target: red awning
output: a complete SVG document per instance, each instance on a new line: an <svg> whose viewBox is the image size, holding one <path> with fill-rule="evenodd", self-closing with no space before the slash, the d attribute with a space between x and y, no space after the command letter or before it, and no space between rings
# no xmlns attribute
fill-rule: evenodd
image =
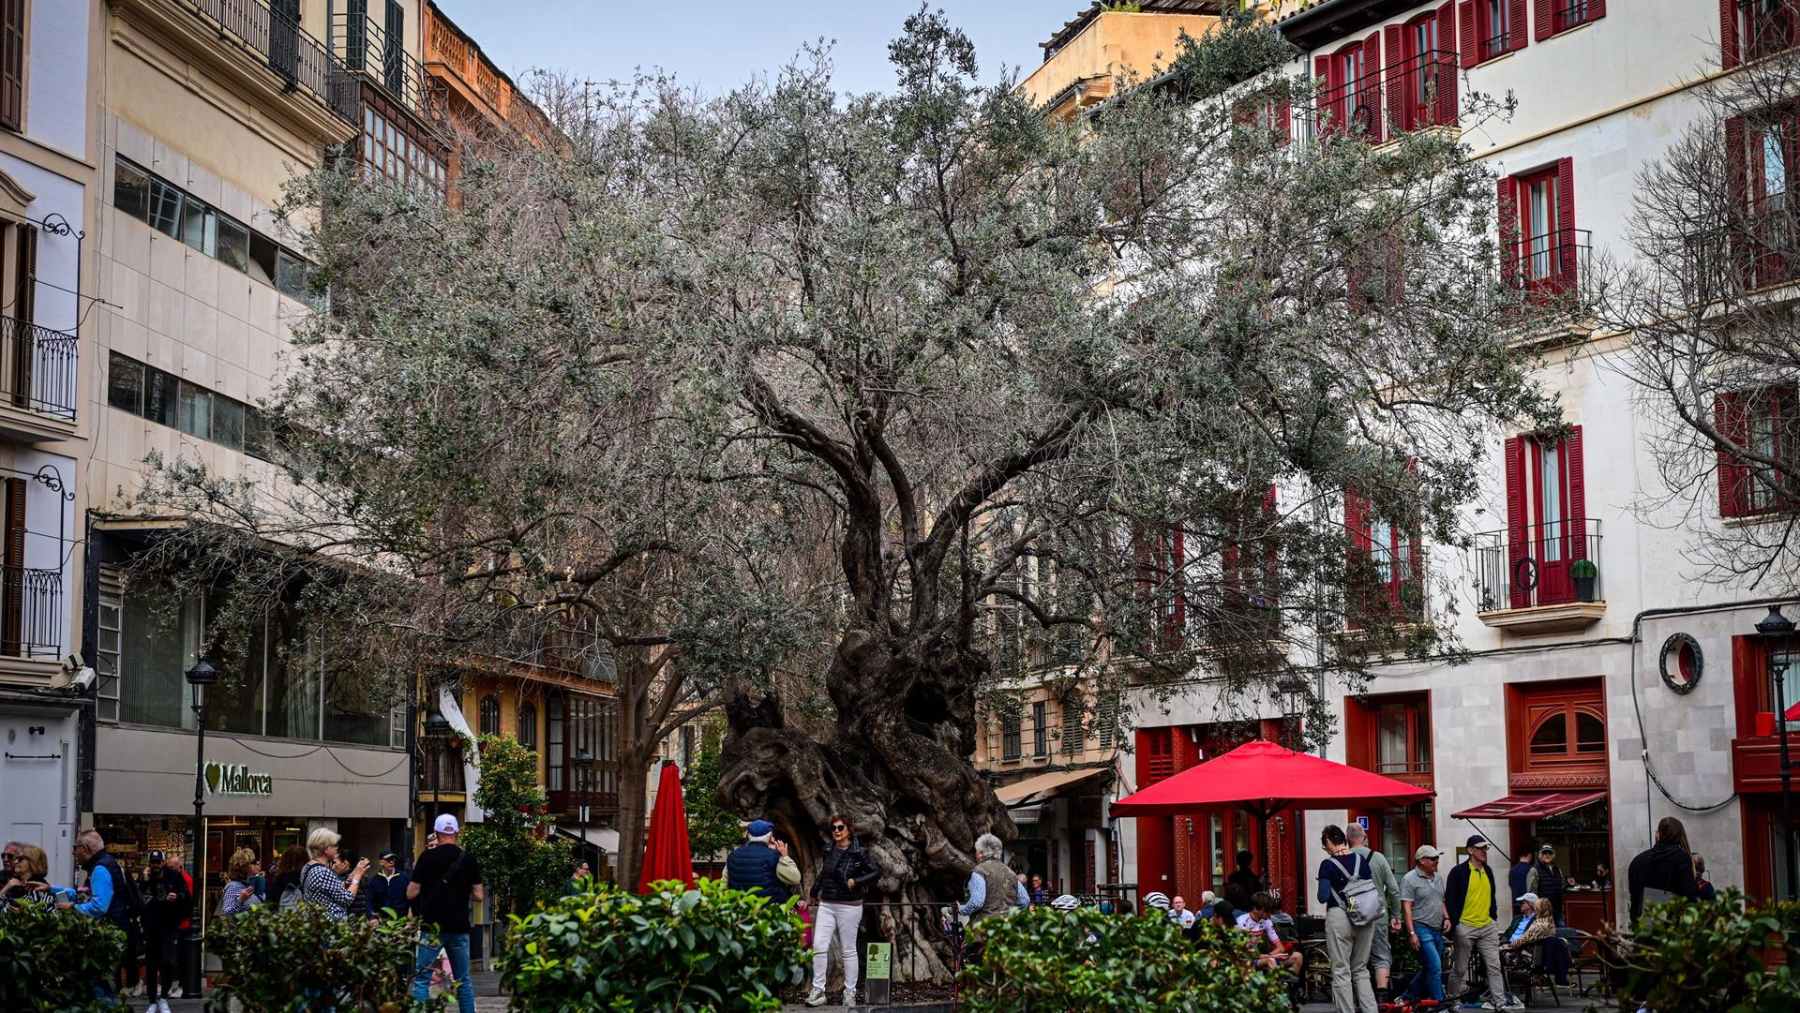
<svg viewBox="0 0 1800 1013"><path fill-rule="evenodd" d="M1244 808L1264 815L1292 807L1307 809L1339 809L1362 805L1403 805L1432 798L1433 791L1305 753L1295 752L1269 741L1253 741L1114 802L1111 811L1114 816L1140 816L1184 813L1207 808Z"/></svg>
<svg viewBox="0 0 1800 1013"><path fill-rule="evenodd" d="M1509 819L1537 820L1557 816L1605 799L1608 794L1604 791L1581 792L1532 792L1514 794L1451 814L1454 819Z"/></svg>

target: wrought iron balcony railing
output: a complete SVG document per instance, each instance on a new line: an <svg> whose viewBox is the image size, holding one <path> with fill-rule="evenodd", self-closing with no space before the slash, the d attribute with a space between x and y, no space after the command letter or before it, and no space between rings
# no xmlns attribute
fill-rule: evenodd
<svg viewBox="0 0 1800 1013"><path fill-rule="evenodd" d="M0 397L12 405L67 422L75 421L78 401L77 335L40 326L8 316L0 316Z"/></svg>
<svg viewBox="0 0 1800 1013"><path fill-rule="evenodd" d="M18 566L0 566L0 655L15 657L56 659L62 657L63 579L60 570L30 568Z"/></svg>
<svg viewBox="0 0 1800 1013"><path fill-rule="evenodd" d="M1509 238L1504 244L1502 265L1503 279L1509 286L1522 290L1533 300L1578 295L1591 278L1591 230L1568 229L1522 238Z"/></svg>
<svg viewBox="0 0 1800 1013"><path fill-rule="evenodd" d="M395 101L414 114L425 116L424 102L428 92L424 65L405 50L402 34L390 34L365 11L334 12L330 18L328 35L331 52L350 74L363 76L383 88Z"/></svg>
<svg viewBox="0 0 1800 1013"><path fill-rule="evenodd" d="M1312 109L1300 115L1310 118L1310 133L1317 139L1341 134L1359 136L1373 143L1394 139L1405 133L1436 126L1454 127L1458 122L1457 77L1460 72L1460 54L1447 50L1429 50L1333 86L1319 88Z"/></svg>
<svg viewBox="0 0 1800 1013"><path fill-rule="evenodd" d="M1601 521L1590 518L1529 525L1520 530L1487 532L1476 536L1474 549L1478 613L1605 599L1600 579Z"/></svg>
<svg viewBox="0 0 1800 1013"><path fill-rule="evenodd" d="M284 3L279 11L261 0L187 0L195 12L212 23L222 41L233 40L240 46L257 54L290 90L302 90L345 121L355 124L359 119L354 88L349 88L339 61L315 38L303 30L298 21L298 10Z"/></svg>

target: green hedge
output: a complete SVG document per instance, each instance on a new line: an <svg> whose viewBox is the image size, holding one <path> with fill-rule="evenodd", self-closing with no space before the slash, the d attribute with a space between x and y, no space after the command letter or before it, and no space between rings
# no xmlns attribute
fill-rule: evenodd
<svg viewBox="0 0 1800 1013"><path fill-rule="evenodd" d="M603 1011L779 1010L779 990L799 981L810 957L801 946L802 924L790 903L777 905L753 893L729 890L717 880L702 879L695 891L678 882L658 882L652 894L639 896L606 884L561 899L524 917L513 916L501 965L501 980L515 1010L555 1010L571 1013Z"/></svg>
<svg viewBox="0 0 1800 1013"><path fill-rule="evenodd" d="M95 985L103 983L110 990L116 980L126 945L125 933L110 923L36 901L0 907L0 1011L74 1011L78 1013L125 1008L118 1001L95 999Z"/></svg>
<svg viewBox="0 0 1800 1013"><path fill-rule="evenodd" d="M1678 900L1647 907L1628 937L1605 939L1602 954L1625 1008L1635 1009L1642 1005L1659 1011L1702 1010L1712 1013L1791 1013L1800 1007L1800 903L1783 901L1760 907L1748 907L1742 894L1734 889L1721 893L1714 901ZM1770 971L1764 964L1784 948L1786 963Z"/></svg>
<svg viewBox="0 0 1800 1013"><path fill-rule="evenodd" d="M1089 907L1066 913L1041 907L980 923L970 930L969 944L977 962L965 966L962 976L962 1007L978 1013L1031 1009L1035 1011L1184 1011L1188 1013L1236 1013L1247 1010L1278 1010L1287 1008L1285 977L1255 970L1245 933L1200 922L1197 940L1187 940L1176 925L1158 914L1133 916L1106 914Z"/></svg>
<svg viewBox="0 0 1800 1013"><path fill-rule="evenodd" d="M222 971L215 979L208 1008L218 1010L241 1009L247 1013L285 1013L306 1009L309 998L329 1001L339 1013L375 1013L414 1008L409 999L419 928L415 921L387 919L372 922L362 919L331 920L319 907L303 904L283 913L272 905L208 922L207 951L220 959ZM441 1009L446 1003L442 996L426 1008Z"/></svg>

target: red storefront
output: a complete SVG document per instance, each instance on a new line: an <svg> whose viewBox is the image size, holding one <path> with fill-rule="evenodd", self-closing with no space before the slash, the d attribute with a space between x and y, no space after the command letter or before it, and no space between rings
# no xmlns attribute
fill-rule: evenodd
<svg viewBox="0 0 1800 1013"><path fill-rule="evenodd" d="M1767 899L1785 895L1784 851L1781 836L1781 789L1774 689L1770 664L1772 654L1791 665L1784 672L1786 698L1780 710L1789 713L1800 699L1800 667L1793 667L1789 659L1800 660L1800 644L1791 644L1785 651L1760 642L1756 636L1733 637L1733 668L1736 729L1732 745L1734 790L1740 795L1746 892L1753 897ZM1790 753L1800 746L1800 720L1787 720Z"/></svg>

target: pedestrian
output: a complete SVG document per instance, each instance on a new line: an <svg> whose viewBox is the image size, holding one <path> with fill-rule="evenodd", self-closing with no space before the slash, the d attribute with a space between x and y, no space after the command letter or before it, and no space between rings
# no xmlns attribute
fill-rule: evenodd
<svg viewBox="0 0 1800 1013"><path fill-rule="evenodd" d="M1392 958L1390 933L1399 931L1402 925L1398 880L1386 855L1369 847L1367 830L1359 823L1352 823L1345 827L1346 838L1352 852L1366 860L1383 901L1383 921L1374 928L1371 944L1371 958L1373 985L1379 1002L1386 1002L1389 998Z"/></svg>
<svg viewBox="0 0 1800 1013"><path fill-rule="evenodd" d="M1597 891L1609 891L1612 887L1612 878L1609 866L1604 863L1596 863L1591 888Z"/></svg>
<svg viewBox="0 0 1800 1013"><path fill-rule="evenodd" d="M1630 915L1634 923L1639 918L1646 903L1657 904L1676 897L1698 898L1698 889L1684 825L1678 818L1671 816L1660 819L1655 832L1655 842L1651 848L1635 856L1627 870Z"/></svg>
<svg viewBox="0 0 1800 1013"><path fill-rule="evenodd" d="M269 885L269 893L273 895L279 911L289 911L299 903L302 897L302 874L308 860L306 847L298 844L289 846L279 858Z"/></svg>
<svg viewBox="0 0 1800 1013"><path fill-rule="evenodd" d="M565 885L563 896L570 896L584 892L592 887L592 872L590 864L585 860L580 860L575 863L569 880Z"/></svg>
<svg viewBox="0 0 1800 1013"><path fill-rule="evenodd" d="M260 873L260 867L255 860L254 852L246 848L240 848L231 855L228 871L228 880L222 892L220 910L221 917L228 918L244 913L259 905L262 901L256 894L252 880L254 876Z"/></svg>
<svg viewBox="0 0 1800 1013"><path fill-rule="evenodd" d="M431 846L416 859L406 894L410 907L422 923L416 955L411 998L420 1003L428 1001L433 970L441 948L448 956L456 985L459 1013L475 1013L475 996L469 970L470 903L485 899L480 863L457 845L460 826L452 814L440 814L434 822L435 846ZM433 930L437 933L437 943L430 941Z"/></svg>
<svg viewBox="0 0 1800 1013"><path fill-rule="evenodd" d="M1265 889L1266 885L1261 877L1253 871L1254 855L1250 850L1239 850L1236 855L1236 869L1227 879L1227 884L1223 893L1224 898L1232 903L1234 911L1240 912L1249 910L1254 894Z"/></svg>
<svg viewBox="0 0 1800 1013"><path fill-rule="evenodd" d="M364 859L349 869L347 876L342 877L334 870L339 858L340 834L320 826L310 833L307 840L308 861L301 871L301 893L303 901L320 906L331 920L343 921L350 917L369 863Z"/></svg>
<svg viewBox="0 0 1800 1013"><path fill-rule="evenodd" d="M1419 953L1421 967L1404 992L1407 1004L1428 999L1441 1004L1445 1001L1443 974L1446 935L1452 930L1445 906L1443 883L1438 874L1441 852L1431 845L1422 845L1414 851L1414 866L1402 880L1400 890L1401 905L1408 938L1413 949Z"/></svg>
<svg viewBox="0 0 1800 1013"><path fill-rule="evenodd" d="M754 892L778 904L786 901L801 881L800 872L785 843L775 840L773 822L761 818L750 821L746 829L747 840L727 855L726 868L727 887Z"/></svg>
<svg viewBox="0 0 1800 1013"><path fill-rule="evenodd" d="M408 874L399 868L399 856L390 850L380 855L380 870L369 882L369 908L373 916L393 919L406 917L409 908L405 896L406 888L410 881Z"/></svg>
<svg viewBox="0 0 1800 1013"><path fill-rule="evenodd" d="M13 865L24 843L17 841L8 841L0 851L0 880L10 880L13 876Z"/></svg>
<svg viewBox="0 0 1800 1013"><path fill-rule="evenodd" d="M0 889L0 901L11 903L27 900L49 901L55 898L47 878L48 860L44 850L34 845L19 843L13 861L8 865L5 886Z"/></svg>
<svg viewBox="0 0 1800 1013"><path fill-rule="evenodd" d="M107 919L126 934L127 942L123 957L126 985L133 988L138 982L136 955L142 947L141 916L143 907L141 895L106 848L102 834L89 828L78 835L73 850L76 859L87 873L87 898L79 902L59 901L57 908L74 911L86 917ZM97 983L108 997L113 993L113 981ZM153 1000L149 1008L168 1013L167 1005Z"/></svg>
<svg viewBox="0 0 1800 1013"><path fill-rule="evenodd" d="M1555 863L1555 848L1547 842L1541 845L1528 873L1525 892L1549 901L1552 910L1555 923L1559 927L1565 924L1564 907L1564 898L1567 886L1567 878Z"/></svg>
<svg viewBox="0 0 1800 1013"><path fill-rule="evenodd" d="M1717 895L1716 889L1707 878L1705 860L1701 854L1695 853L1693 857L1694 876L1696 887L1696 896L1699 900L1710 902L1716 899Z"/></svg>
<svg viewBox="0 0 1800 1013"><path fill-rule="evenodd" d="M1043 905L1049 903L1051 896L1042 876L1038 874L1031 874L1029 881L1028 892L1030 905L1034 906Z"/></svg>
<svg viewBox="0 0 1800 1013"><path fill-rule="evenodd" d="M179 868L179 859L154 850L149 853L144 882L144 907L142 922L145 953L143 978L147 1003L161 1013L168 1013L167 1001L178 979L177 966L179 932L192 900L186 881Z"/></svg>
<svg viewBox="0 0 1800 1013"><path fill-rule="evenodd" d="M352 848L340 852L331 864L331 869L348 888L349 879L353 871L359 868L364 871L363 879L365 887L373 884L376 878L366 874L369 864L365 859L361 859ZM366 920L373 918L378 909L373 909L369 902L369 892L366 888L352 891L353 899L347 914L352 919Z"/></svg>
<svg viewBox="0 0 1800 1013"><path fill-rule="evenodd" d="M1184 897L1177 895L1171 899L1171 904L1169 914L1170 920L1176 922L1184 931L1192 929L1196 920L1195 913L1188 909Z"/></svg>
<svg viewBox="0 0 1800 1013"><path fill-rule="evenodd" d="M1529 891L1529 878L1533 863L1533 855L1528 851L1520 854L1517 860L1509 869L1509 895L1516 898Z"/></svg>
<svg viewBox="0 0 1800 1013"><path fill-rule="evenodd" d="M1277 903L1271 894L1265 891L1253 895L1251 909L1237 915L1235 922L1237 928L1249 934L1256 940L1258 955L1255 960L1255 966L1267 970L1285 969L1298 978L1303 974L1304 957L1297 947L1281 940L1272 916L1277 909Z"/></svg>
<svg viewBox="0 0 1800 1013"><path fill-rule="evenodd" d="M857 935L863 911L863 896L879 877L879 871L855 838L853 824L845 817L835 814L830 820L831 845L826 852L810 892L815 919L813 931L813 974L811 991L806 1001L809 1006L821 1006L825 1001L830 948L835 939L840 947L844 978L843 1006L854 1005L858 981L858 962ZM1004 880L1013 883L1013 875L1008 869Z"/></svg>
<svg viewBox="0 0 1800 1013"><path fill-rule="evenodd" d="M1467 839L1468 861L1459 864L1448 874L1445 890L1446 909L1453 923L1453 957L1448 1000L1460 1003L1468 980L1471 954L1479 949L1486 971L1490 1009L1521 1009L1523 1005L1510 998L1506 990L1499 954L1499 932L1495 882L1488 864L1489 842L1478 833Z"/></svg>
<svg viewBox="0 0 1800 1013"><path fill-rule="evenodd" d="M1369 965L1374 932L1382 920L1379 897L1367 860L1351 851L1345 831L1331 824L1321 834L1321 844L1327 855L1318 869L1318 900L1326 906L1326 947L1331 970L1333 1002L1338 1013L1378 1013L1378 1005L1371 985Z"/></svg>

